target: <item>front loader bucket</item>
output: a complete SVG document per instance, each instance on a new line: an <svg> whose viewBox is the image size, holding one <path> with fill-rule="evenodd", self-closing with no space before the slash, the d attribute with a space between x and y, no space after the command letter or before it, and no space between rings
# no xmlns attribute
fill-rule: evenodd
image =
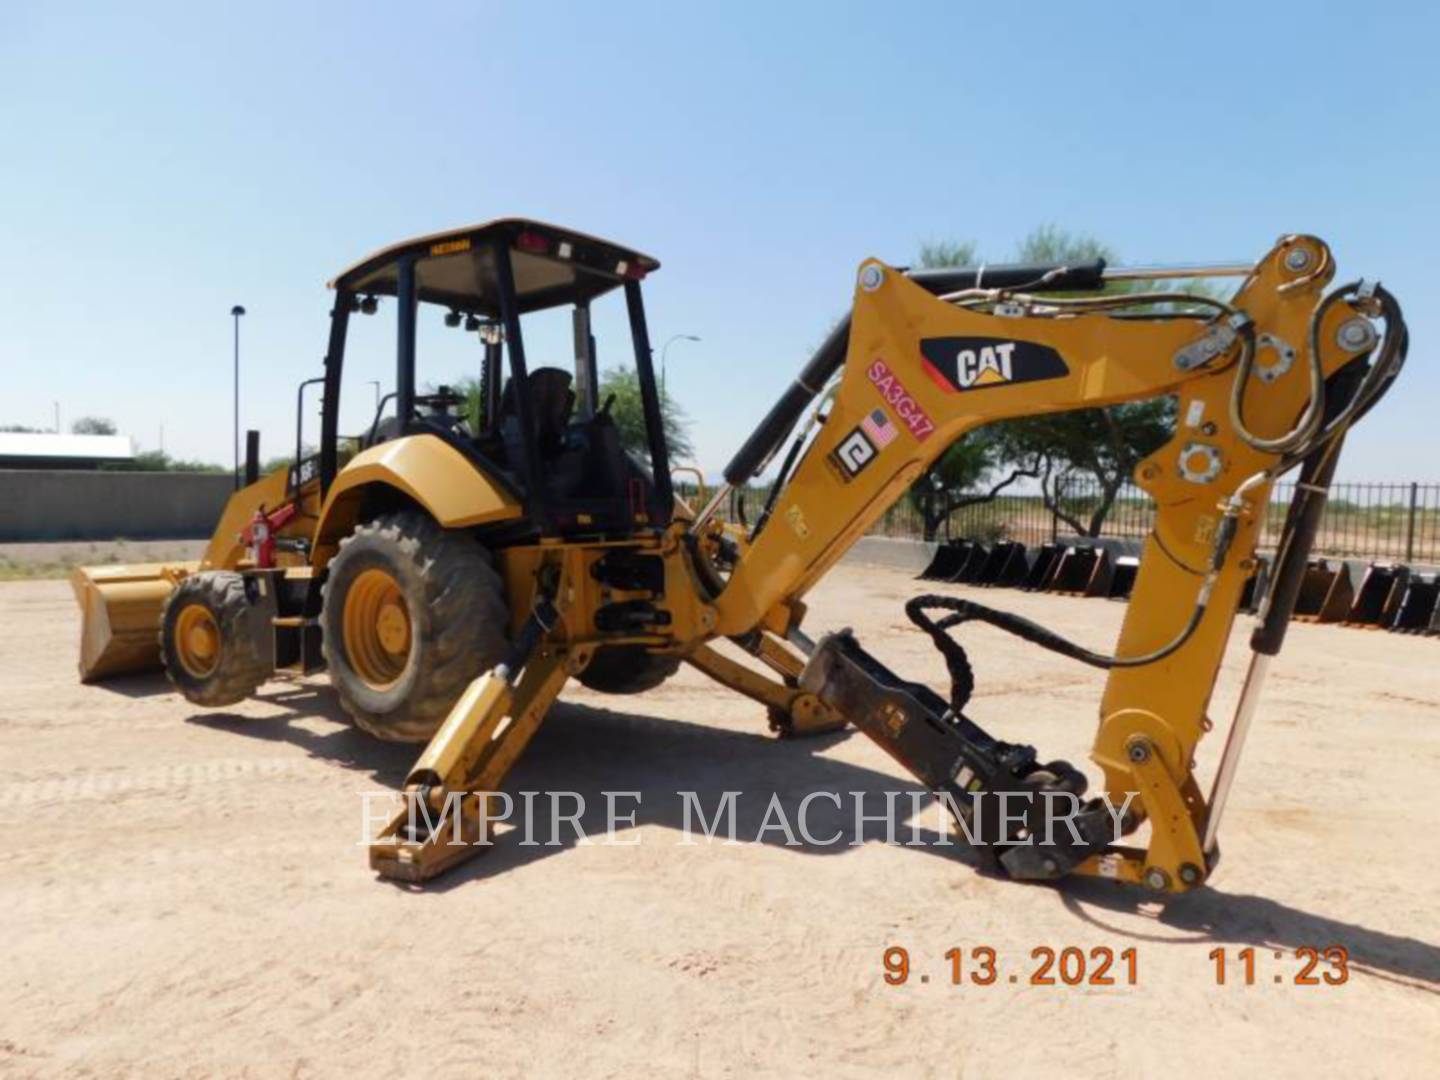
<svg viewBox="0 0 1440 1080"><path fill-rule="evenodd" d="M198 563L140 564L75 568L69 580L82 612L79 670L82 682L94 682L108 677L157 669L160 665L159 636L160 617L165 600L181 578L199 568Z"/></svg>

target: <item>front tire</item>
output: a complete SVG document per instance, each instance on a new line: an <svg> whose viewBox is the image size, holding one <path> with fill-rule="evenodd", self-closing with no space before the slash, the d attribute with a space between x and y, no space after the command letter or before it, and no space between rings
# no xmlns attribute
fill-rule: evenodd
<svg viewBox="0 0 1440 1080"><path fill-rule="evenodd" d="M162 614L160 636L162 661L168 678L190 702L212 707L234 704L250 696L270 676L273 666L264 647L271 633L267 609L251 600L241 574L228 571L207 571L186 576L167 599Z"/></svg>
<svg viewBox="0 0 1440 1080"><path fill-rule="evenodd" d="M466 686L477 676L503 660L509 652L508 611L503 582L484 547L467 534L443 529L424 513L409 511L383 516L357 527L330 563L322 602L323 653L343 708L361 729L386 741L425 742L434 734Z"/></svg>

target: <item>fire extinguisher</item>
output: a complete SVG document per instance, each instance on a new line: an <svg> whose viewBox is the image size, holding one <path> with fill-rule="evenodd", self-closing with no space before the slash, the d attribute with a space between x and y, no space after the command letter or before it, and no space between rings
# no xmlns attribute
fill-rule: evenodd
<svg viewBox="0 0 1440 1080"><path fill-rule="evenodd" d="M293 503L285 505L270 513L266 512L263 505L259 506L246 529L238 539L246 545L249 559L257 569L269 569L275 567L275 532L295 516L296 511Z"/></svg>

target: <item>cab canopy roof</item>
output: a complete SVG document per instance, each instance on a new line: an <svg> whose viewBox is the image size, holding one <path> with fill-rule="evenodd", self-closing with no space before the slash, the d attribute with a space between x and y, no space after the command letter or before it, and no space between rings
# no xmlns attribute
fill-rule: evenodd
<svg viewBox="0 0 1440 1080"><path fill-rule="evenodd" d="M654 258L599 238L539 222L506 217L483 224L423 236L388 246L341 272L328 286L364 296L396 294L399 265L404 258L415 257L419 301L444 305L461 312L491 317L500 316L499 283L496 267L498 253L508 248L511 254L518 310L524 312L588 301L621 285L627 279L639 279L660 266Z"/></svg>

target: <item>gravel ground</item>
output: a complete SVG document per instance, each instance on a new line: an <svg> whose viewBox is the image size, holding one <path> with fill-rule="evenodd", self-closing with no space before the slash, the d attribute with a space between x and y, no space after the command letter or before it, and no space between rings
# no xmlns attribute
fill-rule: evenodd
<svg viewBox="0 0 1440 1080"><path fill-rule="evenodd" d="M1427 1076L1440 1058L1440 962L1435 857L1440 805L1425 796L1440 765L1440 640L1298 624L1273 672L1221 838L1226 857L1206 890L1164 905L1105 882L1030 887L979 875L961 848L888 846L882 823L868 825L860 846L789 845L777 830L756 839L772 794L795 821L801 799L816 790L844 795L846 810L818 801L809 819L817 837L848 821L854 791L876 812L888 791L912 789L882 751L856 733L782 742L766 735L763 710L687 669L655 693L628 699L569 690L510 779L511 790L576 790L589 798L588 832L604 824L604 791L641 793L630 844L521 845L512 834L441 882L418 892L375 880L364 861L364 794L396 789L416 750L368 740L345 723L323 678L268 684L254 700L216 712L187 704L154 675L83 688L74 675L77 612L62 581L0 585L0 888L6 976L0 984L0 1075L768 1075L1134 1075ZM967 632L979 683L971 714L997 733L1085 763L1103 675L978 627ZM811 631L847 624L902 674L940 681L940 661L900 611L917 586L901 571L846 565L812 595ZM1136 950L1137 984L1106 986L1030 985L1037 948ZM1101 646L1113 641L1123 609L1111 602L985 591L987 598ZM739 791L739 843L681 843L683 790L713 810L725 791ZM1351 977L1344 985L1295 986L1296 948L1346 947ZM988 947L997 954L994 983L951 986L945 952ZM1239 689L1246 619L1241 620L1211 713L1224 725ZM907 984L887 986L881 959L891 945L910 950ZM1207 787L1222 742L1218 733L1200 748L1200 778ZM1239 949L1255 947L1256 985L1242 985ZM1212 949L1229 954L1229 981L1217 986ZM933 840L935 815L927 809L918 825Z"/></svg>
<svg viewBox="0 0 1440 1080"><path fill-rule="evenodd" d="M0 580L64 578L74 566L196 560L203 553L207 540L153 540L141 541L113 540L109 541L45 541L0 543Z"/></svg>

